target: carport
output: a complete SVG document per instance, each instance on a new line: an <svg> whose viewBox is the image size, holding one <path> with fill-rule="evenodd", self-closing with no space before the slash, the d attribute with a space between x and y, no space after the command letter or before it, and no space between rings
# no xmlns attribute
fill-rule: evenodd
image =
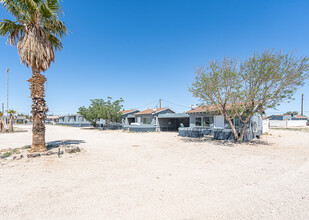
<svg viewBox="0 0 309 220"><path fill-rule="evenodd" d="M182 123L184 127L189 127L189 115L185 113L180 113L172 114L168 113L166 114L159 114L157 120L158 126L161 132L162 131L178 131L178 128L182 126L181 125Z"/></svg>
<svg viewBox="0 0 309 220"><path fill-rule="evenodd" d="M128 115L127 118L128 123L127 121L128 125L132 125L130 124L135 122L135 116L133 115Z"/></svg>

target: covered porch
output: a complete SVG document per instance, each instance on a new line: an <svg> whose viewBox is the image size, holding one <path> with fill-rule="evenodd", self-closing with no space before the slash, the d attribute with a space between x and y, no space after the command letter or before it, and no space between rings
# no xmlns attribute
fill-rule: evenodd
<svg viewBox="0 0 309 220"><path fill-rule="evenodd" d="M189 115L185 113L179 113L173 114L167 113L169 114L159 114L157 120L158 125L158 129L161 131L179 131L177 130L181 127L189 127Z"/></svg>

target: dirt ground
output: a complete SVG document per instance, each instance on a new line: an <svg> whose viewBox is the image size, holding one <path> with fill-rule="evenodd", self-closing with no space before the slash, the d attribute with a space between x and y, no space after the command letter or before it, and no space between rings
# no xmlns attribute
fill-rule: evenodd
<svg viewBox="0 0 309 220"><path fill-rule="evenodd" d="M81 147L84 151L75 155L59 158L55 155L45 157L16 160L0 166L0 219L195 219L309 219L309 133L304 131L282 130L271 130L269 134L263 136L259 144L245 144L237 145L200 139L181 138L175 133L128 133L120 131L110 131L88 130L77 128L53 126L47 126L47 143L60 143L66 141ZM27 132L11 134L0 134L0 148L21 147L31 143L31 128L26 126Z"/></svg>

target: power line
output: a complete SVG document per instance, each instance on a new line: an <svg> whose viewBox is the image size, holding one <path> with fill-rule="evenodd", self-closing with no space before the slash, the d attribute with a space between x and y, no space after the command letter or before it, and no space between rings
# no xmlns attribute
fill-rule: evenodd
<svg viewBox="0 0 309 220"><path fill-rule="evenodd" d="M152 101L151 103L141 106L135 109L139 109L143 107L148 106L152 104L157 102L157 100Z"/></svg>
<svg viewBox="0 0 309 220"><path fill-rule="evenodd" d="M162 101L164 101L174 105L186 108L191 109L190 107L178 104L172 102L162 99Z"/></svg>

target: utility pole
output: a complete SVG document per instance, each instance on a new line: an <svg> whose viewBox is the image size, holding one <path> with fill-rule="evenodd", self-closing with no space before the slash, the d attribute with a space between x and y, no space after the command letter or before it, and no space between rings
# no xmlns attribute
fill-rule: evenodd
<svg viewBox="0 0 309 220"><path fill-rule="evenodd" d="M302 94L301 105L301 116L303 116L303 106L304 98L304 94Z"/></svg>
<svg viewBox="0 0 309 220"><path fill-rule="evenodd" d="M159 99L159 105L161 109L161 99Z"/></svg>
<svg viewBox="0 0 309 220"><path fill-rule="evenodd" d="M7 112L9 109L9 73L10 69L8 67L7 72ZM7 114L8 116L8 113Z"/></svg>

